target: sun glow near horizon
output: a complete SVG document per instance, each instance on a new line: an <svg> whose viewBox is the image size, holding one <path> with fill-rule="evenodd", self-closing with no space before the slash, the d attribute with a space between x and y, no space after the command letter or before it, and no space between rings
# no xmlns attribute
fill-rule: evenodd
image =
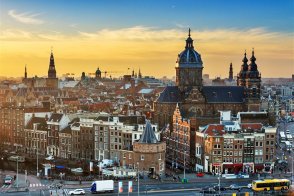
<svg viewBox="0 0 294 196"><path fill-rule="evenodd" d="M81 72L92 73L99 67L103 70L110 72L115 76L126 74L128 68L138 70L140 67L144 75L152 75L158 77L165 76L172 77L176 74L174 68L177 56L184 48L187 35L187 29L162 29L140 26L134 27L110 30L111 29L103 29L92 33L78 31L73 35L67 35L59 33L33 33L28 31L12 30L2 31L0 38L0 43L5 50L1 51L0 58L1 66L0 70L2 75L13 76L22 76L24 72L24 65L27 64L29 76L40 76L47 75L50 51L52 45L56 63L57 73L59 76L69 72L74 72L76 77L81 75ZM251 53L251 48L254 47L256 52L257 62L259 69L264 77L290 77L290 73L293 72L293 34L289 33L270 32L263 28L257 28L253 29L219 29L201 31L193 30L191 36L194 40L194 47L202 56L204 64L204 73L208 73L213 77L218 76L227 77L230 62L233 62L234 70L234 76L239 71L244 51L247 48L247 53ZM15 66L15 70L10 68Z"/></svg>

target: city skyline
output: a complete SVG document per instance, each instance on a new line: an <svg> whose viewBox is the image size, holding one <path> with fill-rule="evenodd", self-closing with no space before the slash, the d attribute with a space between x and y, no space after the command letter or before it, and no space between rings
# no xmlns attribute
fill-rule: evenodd
<svg viewBox="0 0 294 196"><path fill-rule="evenodd" d="M113 1L93 1L84 5L81 1L76 1L69 4L65 1L58 1L47 3L36 1L2 1L1 6L0 25L1 29L0 40L1 45L0 60L0 76L17 77L23 76L25 65L27 65L28 77L47 75L50 54L52 46L58 76L67 73L75 73L75 77L80 77L82 72L93 73L98 67L114 76L129 74L133 69L137 72L140 68L143 74L158 77L166 76L171 77L175 76L175 68L177 56L185 47L185 41L188 35L188 28L191 28L191 36L194 40L195 49L201 54L204 67L203 74L209 74L211 78L218 76L224 78L228 77L230 63L233 63L234 77L239 72L245 49L249 57L254 47L258 67L263 77L290 77L294 70L293 12L294 5L293 1L278 2L274 1L260 2L249 1L236 3L232 1L219 2L215 1L125 1L121 2Z"/></svg>

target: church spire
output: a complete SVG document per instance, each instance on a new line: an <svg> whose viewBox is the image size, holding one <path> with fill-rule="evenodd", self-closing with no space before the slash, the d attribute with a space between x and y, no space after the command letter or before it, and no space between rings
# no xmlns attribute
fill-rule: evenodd
<svg viewBox="0 0 294 196"><path fill-rule="evenodd" d="M24 78L27 79L27 68L25 64L25 71Z"/></svg>
<svg viewBox="0 0 294 196"><path fill-rule="evenodd" d="M185 46L186 50L188 48L192 48L193 49L194 48L193 43L193 39L191 37L191 30L189 27L188 34L188 38L186 40L186 48Z"/></svg>
<svg viewBox="0 0 294 196"><path fill-rule="evenodd" d="M233 72L232 61L230 64L229 76L229 80L232 81L233 79Z"/></svg>
<svg viewBox="0 0 294 196"><path fill-rule="evenodd" d="M241 67L241 71L246 71L244 72L248 71L248 66L247 62L248 62L246 51L245 49L244 57L242 61L243 63Z"/></svg>
<svg viewBox="0 0 294 196"><path fill-rule="evenodd" d="M52 49L51 47L51 52L49 65L48 74L48 78L56 78L56 72L54 58Z"/></svg>
<svg viewBox="0 0 294 196"><path fill-rule="evenodd" d="M254 55L254 48L252 48L252 58L251 56L250 61L255 63L256 59Z"/></svg>
<svg viewBox="0 0 294 196"><path fill-rule="evenodd" d="M141 78L142 78L142 75L139 67L138 77Z"/></svg>
<svg viewBox="0 0 294 196"><path fill-rule="evenodd" d="M189 27L189 31L188 36L190 37L191 36L190 32L191 34L191 29Z"/></svg>

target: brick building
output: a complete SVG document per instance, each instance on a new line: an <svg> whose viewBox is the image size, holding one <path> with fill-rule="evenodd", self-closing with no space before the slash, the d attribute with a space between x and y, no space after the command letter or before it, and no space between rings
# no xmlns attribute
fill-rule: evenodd
<svg viewBox="0 0 294 196"><path fill-rule="evenodd" d="M165 160L166 146L165 142L160 142L158 141L151 124L150 121L146 121L146 125L143 134L138 142L134 142L133 147L133 151L121 151L122 155L121 154L122 160L122 166L130 168L137 168L141 174L143 172L152 176L161 175L165 174Z"/></svg>

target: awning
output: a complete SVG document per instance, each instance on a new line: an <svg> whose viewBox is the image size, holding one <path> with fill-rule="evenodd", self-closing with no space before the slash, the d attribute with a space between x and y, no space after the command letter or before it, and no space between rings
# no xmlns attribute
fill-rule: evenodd
<svg viewBox="0 0 294 196"><path fill-rule="evenodd" d="M243 167L243 164L241 163L236 163L232 165L236 168L240 167L238 168L241 168Z"/></svg>
<svg viewBox="0 0 294 196"><path fill-rule="evenodd" d="M265 167L264 166L263 164L255 164L255 166L254 166L256 170L261 170Z"/></svg>
<svg viewBox="0 0 294 196"><path fill-rule="evenodd" d="M223 164L223 167L226 168L233 168L235 166L232 164Z"/></svg>

